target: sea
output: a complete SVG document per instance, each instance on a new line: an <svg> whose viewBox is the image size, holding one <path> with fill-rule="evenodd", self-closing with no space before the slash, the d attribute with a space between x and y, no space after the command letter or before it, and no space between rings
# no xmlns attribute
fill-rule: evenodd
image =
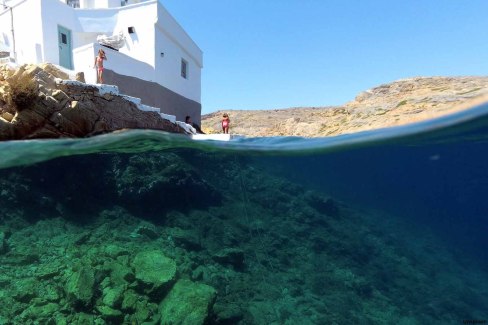
<svg viewBox="0 0 488 325"><path fill-rule="evenodd" d="M325 138L277 137L248 138L235 136L231 141L194 141L185 136L147 130L124 131L83 139L33 140L0 142L0 324L487 324L488 311L488 102L455 114L410 125Z"/></svg>

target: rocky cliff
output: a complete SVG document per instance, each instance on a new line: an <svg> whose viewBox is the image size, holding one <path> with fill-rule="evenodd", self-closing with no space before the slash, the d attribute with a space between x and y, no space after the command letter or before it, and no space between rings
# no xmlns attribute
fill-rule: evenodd
<svg viewBox="0 0 488 325"><path fill-rule="evenodd" d="M397 81L376 87L361 93L352 101L342 106L326 107L296 108L273 110L227 110L231 120L231 133L240 134L248 136L299 136L310 137L331 136L368 130L401 125L441 116L464 109L488 99L488 77L416 77ZM219 111L214 113L202 116L202 128L208 133L216 133L221 132L220 123L223 111Z"/></svg>
<svg viewBox="0 0 488 325"><path fill-rule="evenodd" d="M162 117L156 109L152 111L144 111L140 109L136 99L119 94L116 86L102 86L85 84L81 76L76 80L69 80L68 75L54 66L49 64L42 65L24 65L17 69L13 69L5 65L0 67L0 140L32 139L39 138L83 137L125 129L151 129L184 134L185 130L175 123Z"/></svg>

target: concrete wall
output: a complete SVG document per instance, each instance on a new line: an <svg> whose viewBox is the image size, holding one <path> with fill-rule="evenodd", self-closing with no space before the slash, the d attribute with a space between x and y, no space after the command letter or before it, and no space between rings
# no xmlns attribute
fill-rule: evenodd
<svg viewBox="0 0 488 325"><path fill-rule="evenodd" d="M176 119L180 121L184 121L186 116L190 115L194 123L201 124L201 104L184 97L154 82L150 82L136 78L118 74L111 70L106 69L104 73L104 78L107 82L118 86L121 93L136 97L141 98L143 104L160 108L162 113L164 113L176 116Z"/></svg>

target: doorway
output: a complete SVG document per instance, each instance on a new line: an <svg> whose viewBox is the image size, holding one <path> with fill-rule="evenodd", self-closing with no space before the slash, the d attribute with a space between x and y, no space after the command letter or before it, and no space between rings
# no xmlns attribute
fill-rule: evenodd
<svg viewBox="0 0 488 325"><path fill-rule="evenodd" d="M64 67L68 69L73 69L72 60L72 47L71 30L58 25L58 34L59 56L59 64Z"/></svg>

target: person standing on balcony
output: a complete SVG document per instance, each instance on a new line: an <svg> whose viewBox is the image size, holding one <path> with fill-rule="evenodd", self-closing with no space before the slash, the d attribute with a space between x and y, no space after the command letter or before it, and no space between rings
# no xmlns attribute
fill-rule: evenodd
<svg viewBox="0 0 488 325"><path fill-rule="evenodd" d="M98 54L95 58L94 68L96 68L97 74L97 83L103 83L103 72L104 68L103 63L104 60L107 60L107 58L103 49L99 49Z"/></svg>

